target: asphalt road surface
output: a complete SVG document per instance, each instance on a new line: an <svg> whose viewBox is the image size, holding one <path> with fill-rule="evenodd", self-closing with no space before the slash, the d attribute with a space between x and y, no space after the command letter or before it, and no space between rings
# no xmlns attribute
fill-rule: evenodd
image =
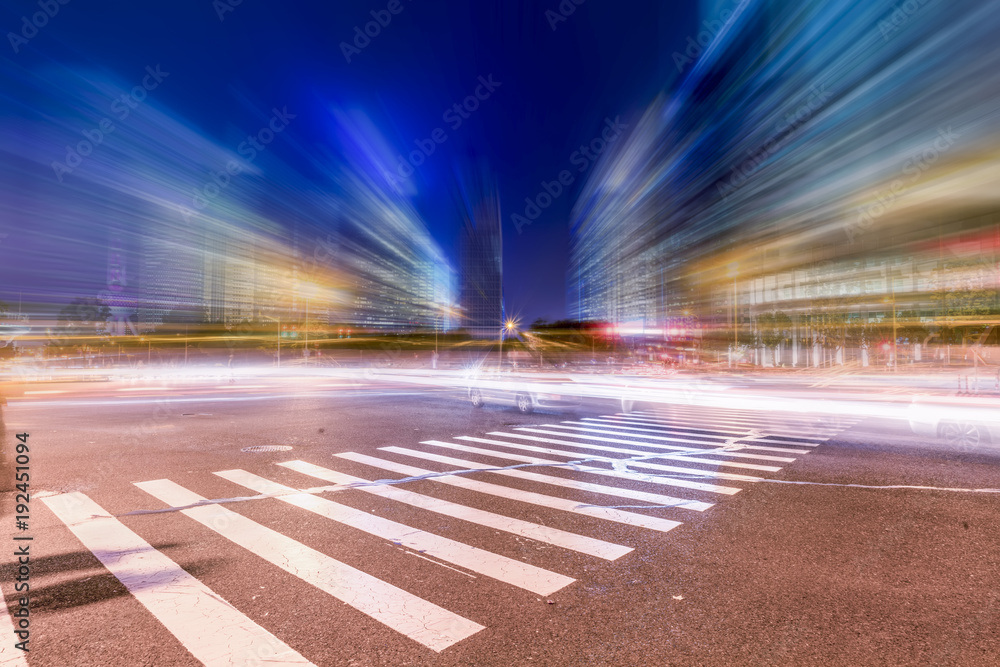
<svg viewBox="0 0 1000 667"><path fill-rule="evenodd" d="M2 590L10 615L20 612L16 551L30 545L29 653L16 650L11 617L0 616L0 666L177 665L735 665L997 665L1000 652L1000 495L943 489L1000 488L1000 456L946 449L911 437L904 424L645 405L625 416L611 403L527 416L495 405L475 410L455 391L373 383L312 381L295 387L273 381L161 387L141 383L43 386L4 407ZM30 500L26 530L17 530L14 482L18 433L29 434ZM316 488L353 482L354 488L320 491ZM398 485L361 482L418 478ZM282 447L282 451L243 451L249 447ZM903 485L933 489L872 488Z"/></svg>

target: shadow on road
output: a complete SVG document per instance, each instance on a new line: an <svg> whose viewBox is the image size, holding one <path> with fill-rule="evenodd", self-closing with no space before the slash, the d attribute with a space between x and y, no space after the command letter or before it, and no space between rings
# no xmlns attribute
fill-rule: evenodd
<svg viewBox="0 0 1000 667"><path fill-rule="evenodd" d="M47 611L79 607L120 597L132 595L127 588L88 551L79 551L52 557L31 558L32 572L31 599L33 608ZM224 564L221 559L203 559L182 569L198 579ZM80 577L53 584L40 586L35 583L39 578L80 571ZM8 563L0 567L0 581L12 582L16 573L17 565ZM163 544L154 548L163 553L178 544ZM162 579L148 582L150 586L163 585Z"/></svg>

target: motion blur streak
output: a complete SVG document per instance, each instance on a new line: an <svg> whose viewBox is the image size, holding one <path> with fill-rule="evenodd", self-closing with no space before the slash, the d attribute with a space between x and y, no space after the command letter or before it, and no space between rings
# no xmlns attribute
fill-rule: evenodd
<svg viewBox="0 0 1000 667"><path fill-rule="evenodd" d="M383 141L365 117L330 111L331 146L304 149L292 135L297 111L277 102L260 110L249 105L255 126L227 128L232 140L224 144L209 139L157 99L157 91L130 85L103 71L74 72L54 64L41 71L22 72L1 97L11 110L0 131L1 168L0 213L16 235L21 283L33 286L23 296L36 312L51 312L49 323L62 328L59 337L72 337L85 318L57 310L75 298L104 308L110 335L142 335L167 326L172 332L205 322L237 323L294 317L296 333L315 323L327 326L333 308L341 320L356 320L362 326L427 324L436 314L429 303L450 300L449 266L410 202L378 175L386 170L370 147ZM136 71L137 83L154 81L146 71L157 72L163 88L176 84L166 63ZM308 174L279 157L292 154L304 156ZM99 310L89 322L105 323Z"/></svg>
<svg viewBox="0 0 1000 667"><path fill-rule="evenodd" d="M609 146L590 176L574 209L570 304L576 319L616 322L663 322L687 309L699 316L705 333L752 349L751 324L763 310L786 312L800 339L824 334L818 311L865 325L880 323L890 292L909 319L983 314L984 305L963 303L971 271L978 289L997 289L1000 277L990 257L1000 240L996 227L1000 142L1000 49L995 37L1000 25L995 3L976 0L953 2L853 2L795 3L778 0L744 1L676 88L653 101L625 137ZM995 309L995 292L986 298L986 310ZM961 291L948 305L940 294ZM985 260L986 276L973 265Z"/></svg>

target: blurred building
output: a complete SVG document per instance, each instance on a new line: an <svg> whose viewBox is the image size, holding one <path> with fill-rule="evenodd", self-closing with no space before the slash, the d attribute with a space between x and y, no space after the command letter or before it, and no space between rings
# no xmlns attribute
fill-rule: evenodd
<svg viewBox="0 0 1000 667"><path fill-rule="evenodd" d="M111 310L106 329L113 336L138 335L140 329L137 314L139 301L135 287L130 285L128 252L121 236L116 234L110 238L107 259L107 288L100 293L100 299Z"/></svg>
<svg viewBox="0 0 1000 667"><path fill-rule="evenodd" d="M204 320L209 309L205 307L204 294L205 273L203 250L200 243L192 243L192 230L179 230L174 226L163 224L156 226L150 226L140 240L140 274L141 296L138 305L138 316L141 333L147 333L170 321L182 321L186 323L198 323Z"/></svg>
<svg viewBox="0 0 1000 667"><path fill-rule="evenodd" d="M475 337L493 338L499 334L504 321L502 279L502 237L498 214L467 221L463 229L461 241L461 287L460 302L463 314L461 327Z"/></svg>
<svg viewBox="0 0 1000 667"><path fill-rule="evenodd" d="M355 298L352 317L345 322L362 329L401 331L438 327L438 319L433 306L435 299L435 263L428 257L409 266L394 262L388 258L370 254L354 258L351 264L354 283Z"/></svg>
<svg viewBox="0 0 1000 667"><path fill-rule="evenodd" d="M574 209L568 299L575 317L588 320L667 322L680 310L696 313L702 326L743 344L743 333L757 332L759 319L780 310L791 318L790 337L812 345L831 336L830 322L868 324L903 319L941 324L1000 317L996 294L1000 283L1000 193L995 186L1000 169L1000 46L995 39L1000 23L994 4L981 0L898 3L888 1L795 3L784 0L704 3L705 15L683 51L674 54L682 72L672 91L659 97L597 163Z"/></svg>

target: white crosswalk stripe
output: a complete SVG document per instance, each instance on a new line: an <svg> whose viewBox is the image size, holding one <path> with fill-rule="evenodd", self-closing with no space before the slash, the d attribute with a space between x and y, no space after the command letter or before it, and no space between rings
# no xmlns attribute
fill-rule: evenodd
<svg viewBox="0 0 1000 667"><path fill-rule="evenodd" d="M716 411L704 407L688 406L670 406L652 410L649 412L669 412L677 410L691 413L703 418L710 418L714 415L718 415L719 419L766 419L774 423L789 426L799 425L809 427L834 430L841 430L859 422L859 417L851 415L831 415L817 416L808 414L785 412L762 412L758 410L744 409L728 409L724 411Z"/></svg>
<svg viewBox="0 0 1000 667"><path fill-rule="evenodd" d="M667 532L679 526L680 522L607 508L586 506L574 501L466 478L458 475L428 477L429 481L446 484L494 496L540 506L598 518L619 523ZM435 475L433 471L353 452L337 453L338 457L405 475L412 476Z"/></svg>
<svg viewBox="0 0 1000 667"><path fill-rule="evenodd" d="M570 467L576 471L616 478L689 488L703 491L734 494L740 489L686 480L676 480L649 476L637 473L606 469L580 464L570 465L564 462L514 454L507 452L461 445L438 441L424 441L420 444L426 444L515 461L548 465L556 465ZM495 444L506 444L501 442L486 439L461 436L457 439ZM610 461L616 461L612 459L606 459Z"/></svg>
<svg viewBox="0 0 1000 667"><path fill-rule="evenodd" d="M759 477L694 468L653 464L646 461L629 460L627 464L631 467L639 467L676 473L688 476L753 482L758 481ZM500 441L460 435L457 439L501 445L505 447L569 457L575 459L582 458L602 460L612 463L620 462L624 459L603 456L595 454L525 445L521 443ZM499 432L491 432L487 435L521 439L550 444L563 444L595 451L628 454L639 456L649 456L648 452L547 438L522 434ZM672 485L732 495L740 489L713 485L706 485L681 479L674 479Z"/></svg>
<svg viewBox="0 0 1000 667"><path fill-rule="evenodd" d="M0 593L0 643L0 667L28 667L25 652L15 646L19 642L24 641L24 639L15 634L15 627L11 616L8 611L8 605ZM30 633L27 638L29 643L24 645L30 649Z"/></svg>
<svg viewBox="0 0 1000 667"><path fill-rule="evenodd" d="M666 449L677 450L678 448L664 445L600 436L594 436L577 433L568 433L564 431L553 431L542 429L526 427L519 427L515 430L526 432L586 439L612 443L625 444L634 446L647 447L653 449ZM665 454L660 458L669 459L677 459L720 466L732 467L770 472L780 472L780 467L753 464L722 460L696 458L687 454L686 448L680 452Z"/></svg>
<svg viewBox="0 0 1000 667"><path fill-rule="evenodd" d="M214 473L225 479L263 494L291 494L277 496L278 500L315 513L356 529L382 538L466 569L541 595L549 595L573 583L574 579L431 533L420 530L306 493L295 493L296 489L263 478L242 470L229 470Z"/></svg>
<svg viewBox="0 0 1000 667"><path fill-rule="evenodd" d="M583 417L581 421L592 422L604 422L628 425L632 424L640 426L655 426L672 429L680 434L693 436L713 434L720 434L714 437L726 437L747 435L752 428L747 426L718 424L714 420L707 424L695 424L690 421L684 422L663 417L648 416L635 412L594 417ZM801 446L809 443L798 442L800 439L813 440L825 440L827 436L813 437L804 437L798 432L793 436L787 437L795 437L794 445ZM767 430L768 435L776 435L775 431Z"/></svg>
<svg viewBox="0 0 1000 667"><path fill-rule="evenodd" d="M712 438L721 440L720 445L727 441L735 441L740 442L744 449L751 449L757 451L769 451L785 453L806 454L809 450L793 449L760 445L754 443L793 444L799 444L792 441L755 437L748 430L738 436L703 434L696 434L702 438ZM581 422L563 422L564 424L585 425L592 425L607 429L613 429L618 432L622 431L659 434L684 435L690 437L696 435L691 433L683 433L665 428L647 428L643 426L632 426L607 419L586 418ZM714 440L700 440L707 444L715 443Z"/></svg>
<svg viewBox="0 0 1000 667"><path fill-rule="evenodd" d="M390 485L355 486L358 490L448 516L509 533L608 560L615 560L631 552L633 548L494 513L420 494ZM366 480L301 461L290 461L277 464L290 469L320 479L338 484L370 483Z"/></svg>
<svg viewBox="0 0 1000 667"><path fill-rule="evenodd" d="M819 434L829 434L837 430L833 427L817 424L815 420L809 420L803 422L757 414L749 414L745 415L736 413L714 414L707 414L698 410L678 410L637 411L627 415L636 418L658 420L673 420L721 426L739 426L748 425L771 426L776 432L780 429L791 432L796 432L800 429Z"/></svg>
<svg viewBox="0 0 1000 667"><path fill-rule="evenodd" d="M184 514L228 539L407 637L435 651L440 651L486 628L451 612L336 560L222 506L207 504L182 510ZM181 507L207 501L206 499L168 480L135 483L141 489L172 507Z"/></svg>
<svg viewBox="0 0 1000 667"><path fill-rule="evenodd" d="M667 418L647 417L632 413L622 413L615 415L608 415L600 419L628 425L662 427L671 429L692 437L704 435L717 434L724 437L745 437L753 430L761 430L772 436L780 436L796 446L817 446L828 440L832 433L824 434L817 434L813 431L808 431L813 435L808 435L804 432L784 433L770 428L762 427L755 429L753 425L744 425L734 424L726 425L706 424L698 420L682 420ZM584 421L594 421L594 418L584 418Z"/></svg>
<svg viewBox="0 0 1000 667"><path fill-rule="evenodd" d="M636 412L635 414L660 420L675 420L688 422L703 423L710 422L715 424L746 425L763 429L773 429L773 435L797 436L800 432L821 436L831 436L844 429L840 426L818 425L814 419L807 419L750 413L742 415L734 414L727 416L720 416L695 410L680 410Z"/></svg>
<svg viewBox="0 0 1000 667"><path fill-rule="evenodd" d="M699 511L703 511L713 507L711 503L693 501L667 496L595 484L519 470L498 470L493 466L463 459L438 455L400 447L385 447L380 450L456 466L467 469L481 470L495 474L567 488L644 501L655 504Z"/></svg>
<svg viewBox="0 0 1000 667"><path fill-rule="evenodd" d="M626 437L641 438L645 440L651 440L673 442L682 442L696 444L709 444L719 448L710 450L694 448L688 448L681 450L712 455L721 455L733 457L781 462L793 462L794 458L757 454L751 454L721 449L728 443L709 443L704 440L690 439L683 439L668 437L643 434L635 434L618 430L610 430L610 428L588 428L584 426L576 426L571 422L560 424L551 424L546 427L585 432ZM808 453L803 451L798 453Z"/></svg>
<svg viewBox="0 0 1000 667"><path fill-rule="evenodd" d="M261 664L289 666L313 664L225 601L221 597L145 541L83 493L71 493L42 498L43 502L156 619L165 626L192 655L206 665L213 667Z"/></svg>

